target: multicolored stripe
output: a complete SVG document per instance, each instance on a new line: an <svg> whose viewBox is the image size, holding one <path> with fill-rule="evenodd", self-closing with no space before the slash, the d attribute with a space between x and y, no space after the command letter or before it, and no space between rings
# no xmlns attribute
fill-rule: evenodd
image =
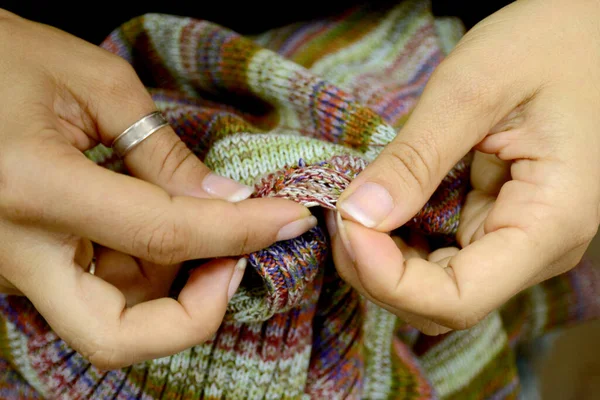
<svg viewBox="0 0 600 400"><path fill-rule="evenodd" d="M518 345L557 328L600 316L600 273L586 262L565 274L524 291L472 329L434 337L424 336L390 313L365 300L336 274L329 252L328 236L322 224L299 237L247 255L250 266L218 332L210 341L177 354L115 371L100 371L86 361L55 334L26 298L0 295L0 397L8 399L264 399L484 399L517 398L520 388L516 361ZM334 209L340 193L398 133L413 109L432 72L464 32L455 18L434 19L427 1L409 0L385 9L357 8L331 18L295 24L246 38L211 22L158 14L142 15L114 31L102 46L133 64L158 106L188 147L216 172L255 187L254 197L285 197L317 209ZM465 195L469 189L470 154L451 170L429 201L406 227L447 243L454 240ZM101 144L86 155L103 167L126 174L123 163Z"/></svg>

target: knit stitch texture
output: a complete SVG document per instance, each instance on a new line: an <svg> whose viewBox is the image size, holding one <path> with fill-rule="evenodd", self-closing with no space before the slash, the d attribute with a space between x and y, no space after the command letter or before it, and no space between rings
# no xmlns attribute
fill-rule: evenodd
<svg viewBox="0 0 600 400"><path fill-rule="evenodd" d="M519 382L515 359L519 346L549 330L600 316L600 275L585 260L570 272L524 291L473 328L436 337L425 336L386 311L365 300L339 278L331 262L326 232L322 223L306 234L247 255L250 266L217 334L209 342L167 357L108 372L97 370L56 335L26 298L0 295L0 399L343 399L490 399L517 398ZM211 22L151 13L128 22L110 34L101 46L130 62L179 136L215 172L255 187L254 197L280 197L294 200L316 211L335 208L338 196L351 181L396 136L407 119L432 72L464 32L458 20L433 18L427 1L408 1L383 9L356 8L336 17L294 24L247 38ZM403 228L423 233L436 243L452 243L459 223L460 210L469 187L470 154L454 167L422 210ZM86 154L96 164L126 174L121 161L101 144Z"/></svg>

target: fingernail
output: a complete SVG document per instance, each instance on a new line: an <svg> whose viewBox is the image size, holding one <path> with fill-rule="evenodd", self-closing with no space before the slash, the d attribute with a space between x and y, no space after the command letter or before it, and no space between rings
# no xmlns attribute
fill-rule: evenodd
<svg viewBox="0 0 600 400"><path fill-rule="evenodd" d="M338 206L352 218L366 227L371 228L378 226L393 209L394 205L393 199L387 190L382 186L373 182L368 182L361 185L352 195Z"/></svg>
<svg viewBox="0 0 600 400"><path fill-rule="evenodd" d="M352 260L353 261L355 261L355 256L346 231L345 226L341 217L341 215L338 211L336 214L336 222L337 228L339 232L339 237L340 237L346 251Z"/></svg>
<svg viewBox="0 0 600 400"><path fill-rule="evenodd" d="M252 188L225 177L210 172L203 180L202 185L203 190L210 194L211 196L227 200L231 202L238 202L247 199L253 192Z"/></svg>
<svg viewBox="0 0 600 400"><path fill-rule="evenodd" d="M232 298L238 289L244 275L245 269L247 265L247 261L246 258L239 259L234 268L234 270L228 289L228 302Z"/></svg>
<svg viewBox="0 0 600 400"><path fill-rule="evenodd" d="M281 228L277 234L276 241L280 241L292 239L297 237L304 233L313 228L317 225L317 218L313 216L307 217L290 223Z"/></svg>

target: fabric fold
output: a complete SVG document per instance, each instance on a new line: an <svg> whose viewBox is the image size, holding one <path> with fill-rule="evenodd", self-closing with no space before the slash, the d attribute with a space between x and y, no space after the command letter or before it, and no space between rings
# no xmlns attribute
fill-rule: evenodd
<svg viewBox="0 0 600 400"><path fill-rule="evenodd" d="M551 329L600 316L600 275L585 261L571 271L522 293L472 329L432 338L421 334L388 312L365 300L339 277L331 260L327 233L322 222L304 235L247 255L249 267L238 291L231 301L221 327L210 341L173 355L111 372L97 370L59 338L25 297L0 296L0 368L11 369L6 378L0 378L0 394L10 399L37 393L40 398L61 399L393 399L515 398L520 388L514 360L518 345ZM298 23L247 38L212 22L152 13L133 19L110 34L101 47L129 61L143 81L157 105L186 145L215 172L256 188L252 197L281 197L305 204L318 216L324 209L335 209L338 196L402 129L433 71L464 32L457 20L433 18L427 1L408 0L385 9L355 8L339 16ZM471 155L467 155L450 171L421 211L403 229L424 235L436 245L454 244L464 198L468 192ZM122 162L101 144L85 154L102 167L127 174Z"/></svg>

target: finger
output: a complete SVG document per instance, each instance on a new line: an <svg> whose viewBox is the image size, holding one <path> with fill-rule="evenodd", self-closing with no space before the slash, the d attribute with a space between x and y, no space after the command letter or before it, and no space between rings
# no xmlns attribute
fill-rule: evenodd
<svg viewBox="0 0 600 400"><path fill-rule="evenodd" d="M158 187L147 182L98 167L73 148L57 150L49 147L45 154L23 154L21 159L28 168L11 175L14 187L19 187L19 191L7 191L0 200L4 203L1 209L10 211L8 217L23 223L44 226L49 229L73 233L109 248L158 264L168 265L191 259L240 255L267 247L276 241L291 239L316 226L316 220L305 206L283 199L253 199L238 203L219 200L187 197L173 197ZM41 171L43 177L30 175L29 170ZM68 154L58 158L53 155L58 151Z"/></svg>
<svg viewBox="0 0 600 400"><path fill-rule="evenodd" d="M340 244L340 240L338 236L338 231L335 212L331 210L325 210L325 216L326 224L330 238L333 255L333 260L339 275L343 280L362 292L362 287L359 281L350 258L345 249Z"/></svg>
<svg viewBox="0 0 600 400"><path fill-rule="evenodd" d="M204 165L170 127L165 127L144 141L125 156L125 162L130 172L135 176L158 185L173 195L181 195L202 198L216 198L223 199L233 202L237 202L248 198L253 192L253 188L242 184L223 176L217 175Z"/></svg>
<svg viewBox="0 0 600 400"><path fill-rule="evenodd" d="M381 153L349 186L341 196L337 206L343 217L381 231L388 231L401 226L420 210L452 167L471 150L473 146L480 142L495 124L521 102L526 91L522 86L519 91L512 90L516 78L508 74L499 77L487 60L483 62L466 51L462 51L445 60L436 70L430 79L416 107L405 125L394 140Z"/></svg>
<svg viewBox="0 0 600 400"><path fill-rule="evenodd" d="M431 262L436 263L443 268L448 267L449 260L459 252L459 249L455 247L448 247L444 248L440 248L428 255L427 260Z"/></svg>
<svg viewBox="0 0 600 400"><path fill-rule="evenodd" d="M212 173L196 156L178 136L169 125L158 130L127 153L124 158L125 163L132 174L144 180L158 185L173 195L182 195L206 198L219 198L235 202L248 198L252 193L253 189L227 178ZM110 146L117 137L134 123L157 109L150 95L131 66L124 61L116 58L96 77L99 91L95 91L91 96L89 92L79 92L96 123L97 135L103 143ZM82 87L89 87L90 83L80 86L74 86L76 90ZM108 72L110 80L105 78ZM115 90L117 84L119 89Z"/></svg>
<svg viewBox="0 0 600 400"><path fill-rule="evenodd" d="M461 209L459 225L457 231L456 238L461 247L465 247L469 244L481 238L485 233L484 224L489 214L495 203L496 197L479 190L472 190L467 196L463 208Z"/></svg>
<svg viewBox="0 0 600 400"><path fill-rule="evenodd" d="M494 204L496 197L500 191L502 186L511 179L510 163L499 159L496 155L475 152L471 169L471 183L472 189L469 193L461 210L460 217L460 221L457 233L457 239L461 246L464 247L476 240L480 238L485 234L484 223L488 215Z"/></svg>
<svg viewBox="0 0 600 400"><path fill-rule="evenodd" d="M398 248L402 253L405 259L415 258L416 257L426 259L429 253L429 244L424 236L414 232L410 232L406 243L401 237L397 236L392 236L392 238Z"/></svg>
<svg viewBox="0 0 600 400"><path fill-rule="evenodd" d="M180 269L181 264L168 265L157 268L157 265L142 260L136 259L126 254L102 247L98 247L95 251L96 263L96 267L94 275L113 285L122 292L126 300L127 307L131 307L135 305L143 302L168 296L172 285Z"/></svg>
<svg viewBox="0 0 600 400"><path fill-rule="evenodd" d="M241 268L236 269L236 261L225 259L211 261L193 272L177 299L165 298L144 302L129 308L123 295L120 291L100 278L86 273L62 253L46 254L47 263L41 268L32 269L36 273L29 279L22 281L21 288L57 334L98 368L107 369L120 368L148 360L171 355L202 343L211 337L221 324L229 298L230 284L239 285Z"/></svg>
<svg viewBox="0 0 600 400"><path fill-rule="evenodd" d="M4 277L0 276L0 294L9 295L14 295L21 296L24 294L14 286L11 282L4 278Z"/></svg>
<svg viewBox="0 0 600 400"><path fill-rule="evenodd" d="M75 263L85 269L88 268L94 256L94 247L92 243L88 240L84 239L80 239L77 244L75 252L74 259Z"/></svg>
<svg viewBox="0 0 600 400"><path fill-rule="evenodd" d="M460 229L464 229L463 218L472 220L480 233L470 234L461 233L465 237L477 237L477 241L461 239L461 244L466 247L450 259L437 260L446 269L441 270L438 265L409 260L399 268L394 269L402 259L402 255L389 244L385 235L365 229L351 222L345 224L355 258L355 268L364 287L382 302L398 309L431 318L438 323L457 329L469 328L517 293L574 265L580 252L578 245L587 242L592 232L589 226L568 211L581 180L575 175L566 177L562 164L540 161L522 160L514 163L511 169L512 180L503 185L495 202L491 201L483 191L470 195L468 201L477 196L482 200L479 207L465 206ZM559 235L555 232L575 232L576 238ZM420 292L433 294L425 299L417 297ZM520 134L526 133L526 127L520 127ZM379 245L377 253L368 250ZM585 207L587 201L581 201L579 207ZM525 154L528 149L516 148ZM568 255L566 265L563 253Z"/></svg>
<svg viewBox="0 0 600 400"><path fill-rule="evenodd" d="M336 269L344 281L348 283L371 302L394 313L405 322L425 334L433 336L449 332L451 329L436 323L430 320L408 312L392 308L388 305L381 302L365 289L354 267L353 261L347 252L338 233L336 218L336 214L332 211L326 211L326 221L331 237L331 244L334 262ZM420 252L411 248L398 238L393 239L405 249L409 257L420 258Z"/></svg>
<svg viewBox="0 0 600 400"><path fill-rule="evenodd" d="M500 191L502 185L511 179L511 163L500 159L494 154L487 154L475 151L471 167L471 183L473 190L480 191L486 194L493 195L497 195Z"/></svg>
<svg viewBox="0 0 600 400"><path fill-rule="evenodd" d="M53 78L57 83L57 88L50 102L58 118L56 128L79 144L87 142L81 138L86 135L94 142L100 142L110 148L115 138L144 116L157 111L157 107L131 64L124 59L61 31L25 22L20 28L28 28L23 34L27 37L36 31L40 34L31 38L33 43L41 37L45 38L45 43L36 43L42 52L36 57L44 57L46 65L52 65ZM127 154L124 160L131 173L140 178L160 186L173 195L185 195L201 197L211 197L239 201L250 196L252 189L226 178L214 175L187 147L169 125L158 130ZM64 62L64 45L76 49L79 56Z"/></svg>
<svg viewBox="0 0 600 400"><path fill-rule="evenodd" d="M351 221L344 221L343 226L347 236L347 246L351 246L354 257L354 266L359 279L366 292L395 313L410 313L435 322L440 325L455 329L466 329L477 322L514 293L514 288L521 288L526 279L522 271L517 273L514 263L522 267L523 263L533 262L534 258L522 239L518 234L512 236L504 231L487 235L453 257L445 269L436 263L416 258L405 260L393 241L382 233L365 228ZM520 255L514 251L515 247L526 254ZM505 248L510 247L512 251L497 251ZM496 251L489 251L490 246ZM378 251L372 251L375 247Z"/></svg>
<svg viewBox="0 0 600 400"><path fill-rule="evenodd" d="M427 256L426 252L422 249L418 249L410 245L401 238L396 236L391 236L392 240L402 254L405 260L414 259L425 259Z"/></svg>
<svg viewBox="0 0 600 400"><path fill-rule="evenodd" d="M572 251L572 243L555 234L563 229L570 231L572 223L559 206L561 202L557 194L547 197L552 193L530 182L535 178L558 176L557 166L532 161L520 161L514 169L516 178L528 177L529 181L513 180L503 186L494 205L484 223L484 234L480 239L469 244L447 262L447 268L443 269L437 264L416 259L405 260L387 235L348 221L343 224L347 237L345 244L354 256L355 268L364 288L381 302L397 309L417 314L454 329L469 328L523 289L540 280L540 273L544 271L545 279L549 277L548 265L552 265L562 255Z"/></svg>

